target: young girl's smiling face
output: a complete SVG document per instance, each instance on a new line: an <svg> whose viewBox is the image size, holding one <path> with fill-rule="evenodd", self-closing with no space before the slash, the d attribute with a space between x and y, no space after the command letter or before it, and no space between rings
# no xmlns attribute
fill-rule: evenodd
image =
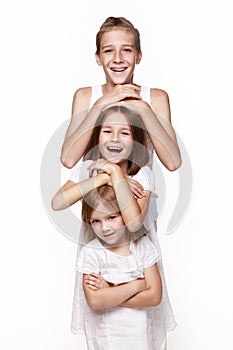
<svg viewBox="0 0 233 350"><path fill-rule="evenodd" d="M126 244L128 242L126 236L126 227L120 214L121 213L114 213L101 202L100 202L92 212L90 220L91 227L98 238L102 241L104 246L108 247L115 247Z"/></svg>
<svg viewBox="0 0 233 350"><path fill-rule="evenodd" d="M139 63L141 59L141 52L137 53L136 48L134 35L130 32L125 29L118 29L112 30L104 33L101 39L100 46L100 54L96 56L97 63L103 67L106 77L107 83L113 86L118 84L122 84L133 83L133 76L135 65Z"/></svg>
<svg viewBox="0 0 233 350"><path fill-rule="evenodd" d="M114 112L109 115L105 118L100 131L99 140L99 150L103 158L111 162L119 165L127 171L128 161L133 149L133 140L131 128L128 122L126 117L120 112Z"/></svg>

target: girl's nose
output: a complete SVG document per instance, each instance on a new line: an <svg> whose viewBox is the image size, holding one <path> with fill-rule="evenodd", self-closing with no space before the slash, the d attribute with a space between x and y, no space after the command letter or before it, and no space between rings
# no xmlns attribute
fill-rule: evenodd
<svg viewBox="0 0 233 350"><path fill-rule="evenodd" d="M108 226L107 222L103 222L102 225L102 231L106 232L107 231L109 230L109 226Z"/></svg>
<svg viewBox="0 0 233 350"><path fill-rule="evenodd" d="M113 133L111 141L114 142L119 142L119 135L116 131L115 133Z"/></svg>

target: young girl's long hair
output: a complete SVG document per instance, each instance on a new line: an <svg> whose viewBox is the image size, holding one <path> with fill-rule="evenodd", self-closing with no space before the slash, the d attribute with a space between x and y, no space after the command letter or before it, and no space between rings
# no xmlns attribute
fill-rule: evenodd
<svg viewBox="0 0 233 350"><path fill-rule="evenodd" d="M99 143L99 137L104 119L111 114L119 112L124 115L128 122L131 130L132 136L134 143L133 149L129 157L128 162L127 175L134 175L144 166L149 162L149 153L147 147L146 136L145 132L146 128L139 114L137 114L130 109L124 106L115 105L108 108L101 112L97 120L88 144L84 153L83 160L96 160L102 157L100 153L98 145Z"/></svg>
<svg viewBox="0 0 233 350"><path fill-rule="evenodd" d="M108 185L104 185L100 187L91 191L83 198L82 203L82 211L81 215L83 223L83 230L84 240L86 243L90 241L96 237L96 236L91 226L90 222L92 213L99 203L102 202L106 209L111 212L116 214L117 213L121 215L120 209L116 198L115 193L112 187ZM146 233L146 230L143 224L142 227L136 232L132 233L128 230L126 225L126 236L129 241L137 239Z"/></svg>

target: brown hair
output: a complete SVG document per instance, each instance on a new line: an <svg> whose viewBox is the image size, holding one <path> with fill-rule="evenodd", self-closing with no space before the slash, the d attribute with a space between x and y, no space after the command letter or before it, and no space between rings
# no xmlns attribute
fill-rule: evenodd
<svg viewBox="0 0 233 350"><path fill-rule="evenodd" d="M96 54L99 55L100 53L100 44L102 37L105 32L108 32L117 28L123 28L133 34L135 41L135 46L137 54L141 52L140 35L139 31L136 29L130 21L123 17L108 17L101 26L96 36Z"/></svg>
<svg viewBox="0 0 233 350"><path fill-rule="evenodd" d="M84 152L84 160L96 160L102 157L100 153L98 145L99 143L99 137L104 119L109 115L115 112L119 112L125 116L128 121L131 130L132 136L134 142L134 146L128 160L127 175L134 175L144 166L148 163L149 159L149 153L147 147L145 130L147 130L139 114L137 114L127 107L117 105L119 106L112 106L102 111L97 120L88 144L86 149Z"/></svg>
<svg viewBox="0 0 233 350"><path fill-rule="evenodd" d="M83 228L84 238L83 236L85 242L88 242L96 237L94 232L90 223L91 216L93 211L101 201L105 207L113 213L117 213L121 215L120 209L117 201L115 193L112 187L108 185L104 185L100 187L91 191L83 197L82 204L82 210L81 215L83 223ZM143 224L142 226L138 231L131 233L126 226L126 236L129 240L133 238L135 240L142 236L147 232Z"/></svg>

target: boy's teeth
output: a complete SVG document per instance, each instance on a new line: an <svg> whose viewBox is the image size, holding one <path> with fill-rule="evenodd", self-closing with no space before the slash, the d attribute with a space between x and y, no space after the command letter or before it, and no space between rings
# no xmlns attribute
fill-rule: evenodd
<svg viewBox="0 0 233 350"><path fill-rule="evenodd" d="M112 68L112 70L117 72L121 72L125 70L125 68Z"/></svg>

